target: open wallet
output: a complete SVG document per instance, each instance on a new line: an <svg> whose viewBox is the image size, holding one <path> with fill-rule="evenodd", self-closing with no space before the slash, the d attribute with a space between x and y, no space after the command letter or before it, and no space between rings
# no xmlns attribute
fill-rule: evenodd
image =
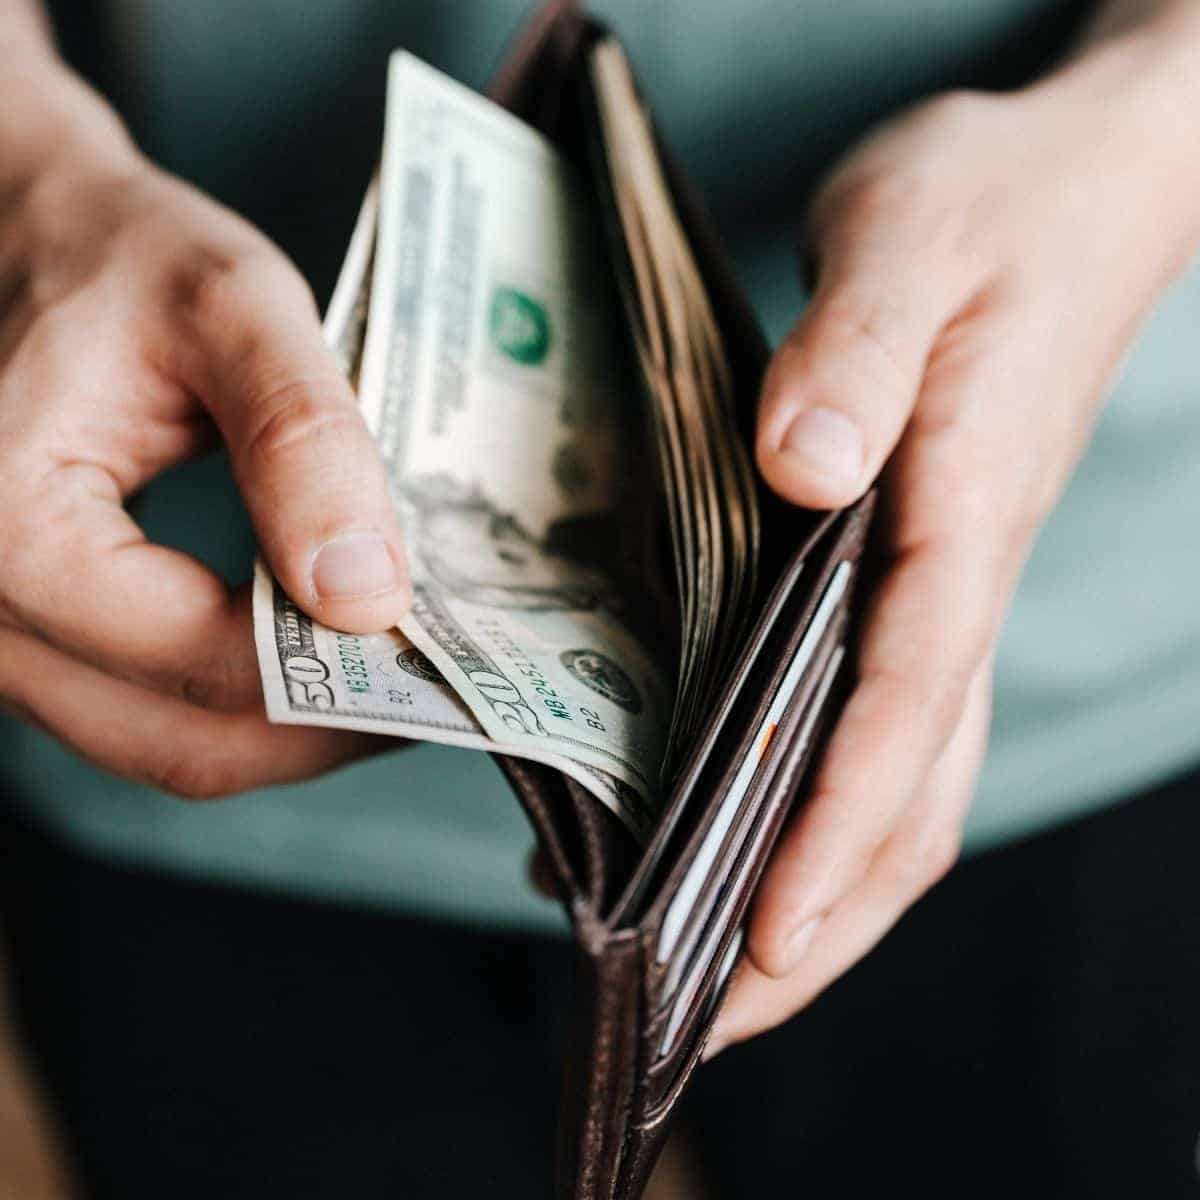
<svg viewBox="0 0 1200 1200"><path fill-rule="evenodd" d="M874 497L839 512L802 511L772 496L753 470L754 414L769 350L705 216L662 144L617 37L566 0L536 10L485 99L400 50L392 56L384 153L326 315L326 336L352 382L388 469L408 551L414 598L398 629L363 637L324 628L292 602L260 561L255 580L255 634L271 720L346 727L494 753L530 818L576 935L578 1011L567 1055L555 1189L561 1200L622 1200L640 1195L737 965L746 910L781 827L798 800L852 675L855 597Z"/></svg>
<svg viewBox="0 0 1200 1200"><path fill-rule="evenodd" d="M699 720L666 775L663 803L642 846L585 790L557 770L527 760L496 756L531 819L572 924L578 949L577 1008L565 1071L555 1193L562 1200L610 1200L640 1196L737 965L747 907L787 815L802 797L812 765L851 678L854 599L874 495L833 514L800 510L776 500L751 476L760 522L757 579L747 603L747 615L719 677L710 682ZM546 135L588 176L607 229L624 315L635 341L648 339L646 303L671 306L670 282L688 275L659 272L656 288L638 287L636 235L652 205L632 214L618 193L643 177L619 158L612 142L614 99L641 106L614 34L567 0L539 8L520 34L491 88L491 98ZM718 349L727 365L735 427L749 460L756 403L769 351L706 216L654 132L649 139L673 217L715 322ZM638 355L647 394L664 385L643 345ZM605 69L620 86L601 95Z"/></svg>

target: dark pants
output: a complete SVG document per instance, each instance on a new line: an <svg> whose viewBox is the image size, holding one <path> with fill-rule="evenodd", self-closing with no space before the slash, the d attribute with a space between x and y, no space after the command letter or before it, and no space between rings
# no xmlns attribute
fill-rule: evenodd
<svg viewBox="0 0 1200 1200"><path fill-rule="evenodd" d="M125 1200L527 1197L544 1195L570 972L568 947L199 886L90 862L22 828L6 829L4 893L20 1011L93 1197ZM872 955L789 1026L725 1054L700 1074L685 1116L718 1196L884 1196L1197 1197L1196 1144L1200 1126L1200 776L1194 776L1049 835L962 864Z"/></svg>

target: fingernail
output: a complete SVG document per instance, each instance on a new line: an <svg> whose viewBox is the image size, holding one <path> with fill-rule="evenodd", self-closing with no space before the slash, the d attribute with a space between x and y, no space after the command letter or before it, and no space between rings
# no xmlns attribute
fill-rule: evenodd
<svg viewBox="0 0 1200 1200"><path fill-rule="evenodd" d="M396 588L400 581L396 563L386 540L374 530L343 534L330 540L319 549L313 561L312 580L316 595L322 599L341 599L376 595Z"/></svg>
<svg viewBox="0 0 1200 1200"><path fill-rule="evenodd" d="M781 955L781 966L784 974L790 973L798 966L808 949L823 919L821 916L816 916L799 925L789 936L784 944Z"/></svg>
<svg viewBox="0 0 1200 1200"><path fill-rule="evenodd" d="M857 425L843 414L828 408L811 408L799 413L785 432L781 445L782 451L793 458L802 469L817 473L830 480L851 488L857 483L862 470L864 447L862 435Z"/></svg>

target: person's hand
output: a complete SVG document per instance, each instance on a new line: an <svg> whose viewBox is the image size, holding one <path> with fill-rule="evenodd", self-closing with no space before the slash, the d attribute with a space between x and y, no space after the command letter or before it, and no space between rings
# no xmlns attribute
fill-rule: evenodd
<svg viewBox="0 0 1200 1200"><path fill-rule="evenodd" d="M813 206L810 237L818 285L805 313L776 355L763 388L756 455L768 484L790 501L817 508L842 506L862 495L882 469L881 539L887 568L866 614L855 689L832 737L806 804L786 830L756 896L748 933L748 960L733 985L706 1052L710 1055L792 1016L869 950L909 906L953 865L987 736L993 651L1005 611L1036 531L1053 506L1088 438L1099 404L1142 319L1194 250L1200 214L1190 117L1148 67L1150 49L1112 45L1033 89L1005 95L955 94L927 103L866 142L829 180Z"/></svg>
<svg viewBox="0 0 1200 1200"><path fill-rule="evenodd" d="M313 775L366 750L371 739L329 730L272 727L264 718L245 590L234 595L198 561L147 541L122 504L163 469L222 440L266 558L288 593L315 618L340 629L368 633L397 623L410 595L402 544L378 455L347 384L323 342L318 315L306 283L281 252L242 220L144 161L94 97L67 78L61 117L18 177L0 177L0 647L0 700L107 769L188 796L210 796Z"/></svg>

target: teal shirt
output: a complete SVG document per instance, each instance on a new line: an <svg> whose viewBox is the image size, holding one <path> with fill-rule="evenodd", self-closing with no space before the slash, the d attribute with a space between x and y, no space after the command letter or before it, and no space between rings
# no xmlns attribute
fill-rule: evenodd
<svg viewBox="0 0 1200 1200"><path fill-rule="evenodd" d="M1200 563L1192 537L1200 499L1200 270L1166 296L1129 360L1089 451L1033 553L1004 633L998 663L993 741L966 835L971 850L1027 834L1125 795L1200 760L1200 624L1193 615ZM665 134L713 208L767 329L778 339L803 306L793 249L799 216L813 181L866 127L923 94L959 83L1015 81L1053 50L1071 5L1043 0L809 0L759 0L754 5L613 0L593 6L612 21L629 47ZM112 8L105 55L118 97L149 153L249 215L295 256L321 293L328 290L380 141L386 51L401 44L476 87L485 84L525 6L514 0L305 0L209 0L200 6L141 0ZM506 925L559 928L558 908L534 895L523 875L531 834L513 797L488 757L424 745L361 763L311 783L250 793L218 804L190 805L94 771L39 733L9 722L0 727L0 785L78 845L118 859L265 888ZM136 509L152 536L190 549L237 581L247 576L254 543L222 461L184 467L148 489Z"/></svg>

